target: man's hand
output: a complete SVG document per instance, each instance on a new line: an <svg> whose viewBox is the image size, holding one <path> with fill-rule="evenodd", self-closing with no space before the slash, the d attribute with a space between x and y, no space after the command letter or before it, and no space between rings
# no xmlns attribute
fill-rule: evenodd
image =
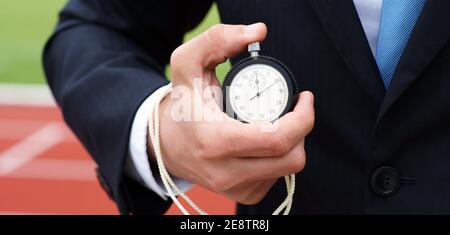
<svg viewBox="0 0 450 235"><path fill-rule="evenodd" d="M200 105L204 116L208 116L220 121L202 120L198 121L178 121L173 118L173 112L179 99L169 96L162 101L160 108L160 129L161 147L166 167L172 175L182 178L210 189L240 203L247 204L254 204L261 201L279 177L299 172L304 168L305 162L304 138L313 129L314 120L313 95L309 92L301 93L298 103L293 112L288 113L275 123L276 127L273 132L265 132L261 131L267 123L254 124L245 124L230 118L224 113L216 102L210 102L216 98L212 93L206 96L194 95L195 91L194 78L202 78L202 87L207 91L213 90L206 87L220 88L219 84L215 74L215 67L244 50L250 42L263 41L267 32L266 25L259 23L250 26L236 25L217 25L176 49L173 53L171 59L172 82L175 90L180 86L185 87L190 93L190 97L182 97L183 101L190 100L193 106ZM148 148L152 149L151 143Z"/></svg>

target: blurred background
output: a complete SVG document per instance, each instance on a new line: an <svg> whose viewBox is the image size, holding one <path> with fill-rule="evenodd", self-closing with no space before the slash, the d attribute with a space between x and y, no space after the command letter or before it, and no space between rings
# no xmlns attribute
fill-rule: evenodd
<svg viewBox="0 0 450 235"><path fill-rule="evenodd" d="M57 21L58 13L67 0L41 0L37 1L23 0L6 1L2 0L0 4L0 165L0 214L117 214L116 207L103 191L97 181L95 173L95 164L81 145L64 123L60 112L57 108L46 85L41 64L41 53L46 40L50 35ZM199 187L195 187L188 193L202 208L213 214L234 214L234 203L220 196ZM220 21L215 5L204 20L195 30L185 35L186 41ZM217 68L218 78L223 78L230 65L226 63ZM167 214L179 214L178 210L172 207ZM166 73L170 78L170 72L168 68Z"/></svg>

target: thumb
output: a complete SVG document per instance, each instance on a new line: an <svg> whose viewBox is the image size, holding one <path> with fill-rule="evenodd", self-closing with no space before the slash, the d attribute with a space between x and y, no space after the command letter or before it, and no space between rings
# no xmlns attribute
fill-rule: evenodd
<svg viewBox="0 0 450 235"><path fill-rule="evenodd" d="M198 36L177 48L172 55L171 60L171 64L172 74L183 75L179 77L202 77L204 71L214 69L217 65L226 61L226 59L234 56L243 51L250 43L264 40L267 33L267 29L264 23L257 23L248 26L242 25L233 25L219 24L212 27L207 31Z"/></svg>

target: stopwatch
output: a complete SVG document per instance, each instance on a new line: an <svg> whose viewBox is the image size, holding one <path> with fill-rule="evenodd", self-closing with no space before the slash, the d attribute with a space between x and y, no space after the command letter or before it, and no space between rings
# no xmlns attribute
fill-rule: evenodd
<svg viewBox="0 0 450 235"><path fill-rule="evenodd" d="M270 57L259 55L260 47L259 41L248 45L248 51L251 55L247 58L242 60L233 66L226 76L223 85L223 93L224 111L231 117L246 123L259 122L273 122L292 110L295 104L298 93L298 89L296 81L290 70L282 62Z"/></svg>

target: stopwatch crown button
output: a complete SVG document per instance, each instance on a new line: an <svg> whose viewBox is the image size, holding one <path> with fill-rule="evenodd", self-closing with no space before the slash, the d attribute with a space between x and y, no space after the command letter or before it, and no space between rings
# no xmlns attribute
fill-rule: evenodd
<svg viewBox="0 0 450 235"><path fill-rule="evenodd" d="M259 42L253 42L255 43L250 43L248 46L248 52L253 53L251 52L255 52L258 53L261 49L260 45L259 47Z"/></svg>

